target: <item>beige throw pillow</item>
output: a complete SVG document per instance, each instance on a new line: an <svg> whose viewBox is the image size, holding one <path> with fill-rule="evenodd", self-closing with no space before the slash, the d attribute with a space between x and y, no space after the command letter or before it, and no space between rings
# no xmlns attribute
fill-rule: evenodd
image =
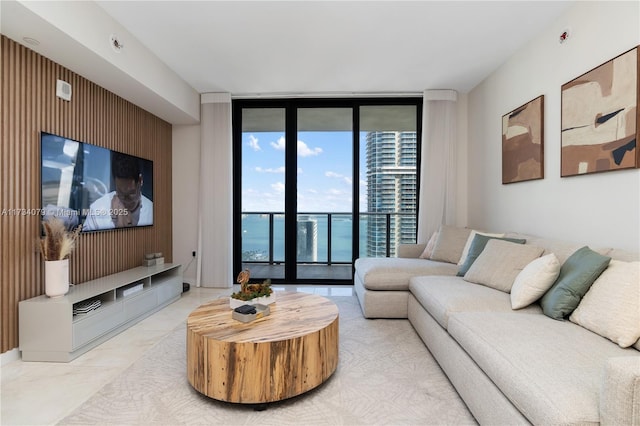
<svg viewBox="0 0 640 426"><path fill-rule="evenodd" d="M512 287L510 296L512 309L521 309L533 303L542 297L547 290L553 285L559 274L561 265L555 254L552 253L535 259L531 262L519 273L515 279Z"/></svg>
<svg viewBox="0 0 640 426"><path fill-rule="evenodd" d="M426 259L430 259L438 237L439 233L439 231L435 231L432 235L425 247L424 251L423 252L419 257L419 258Z"/></svg>
<svg viewBox="0 0 640 426"><path fill-rule="evenodd" d="M467 228L461 228L445 225L441 225L434 249L431 255L432 260L448 262L449 263L457 264L465 245L471 231Z"/></svg>
<svg viewBox="0 0 640 426"><path fill-rule="evenodd" d="M501 238L506 235L503 233L492 233L480 232L475 230L471 230L470 234L467 240L459 261L458 262L458 266L462 265L465 261L467 257L470 247L474 238L476 234L479 234L491 237Z"/></svg>
<svg viewBox="0 0 640 426"><path fill-rule="evenodd" d="M491 239L487 243L484 249L462 278L467 281L484 285L501 291L509 293L516 277L523 269L527 265L533 260L539 257L544 252L543 248L523 244L519 244L497 239Z"/></svg>
<svg viewBox="0 0 640 426"><path fill-rule="evenodd" d="M578 306L568 319L573 322L610 340L624 348L634 345L640 337L640 262L624 262L612 259L609 265L595 281L580 302Z"/></svg>

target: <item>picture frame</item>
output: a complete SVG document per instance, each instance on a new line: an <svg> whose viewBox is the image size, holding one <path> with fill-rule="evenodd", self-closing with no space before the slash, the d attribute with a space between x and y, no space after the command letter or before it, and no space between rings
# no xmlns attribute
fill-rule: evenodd
<svg viewBox="0 0 640 426"><path fill-rule="evenodd" d="M561 96L561 177L636 168L640 167L640 155L637 143L639 134L638 123L640 119L638 108L638 100L640 96L638 46L629 50L562 85Z"/></svg>
<svg viewBox="0 0 640 426"><path fill-rule="evenodd" d="M502 183L507 184L544 178L544 95L541 95L506 114L502 118Z"/></svg>

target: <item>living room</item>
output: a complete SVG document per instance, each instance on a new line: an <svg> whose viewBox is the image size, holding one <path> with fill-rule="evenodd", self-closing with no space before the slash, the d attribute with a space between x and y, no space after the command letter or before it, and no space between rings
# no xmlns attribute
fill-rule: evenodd
<svg viewBox="0 0 640 426"><path fill-rule="evenodd" d="M124 48L119 54L104 42L112 31L108 29L100 40L90 40L84 27L109 28L113 19L90 2L59 10L51 6L2 1L3 93L3 125L2 160L3 177L2 208L40 208L38 134L45 131L99 144L152 160L158 172L154 188L155 226L126 232L84 234L70 262L71 282L82 282L139 266L145 252L162 252L167 262L189 265L194 249L207 259L197 258L204 275L199 279L195 262L183 275L196 291L200 283L217 295L229 290L234 280L231 258L231 146L217 146L206 175L200 168L201 138L207 129L201 121L201 105L216 105L235 99L232 89L201 93L177 79L175 73L157 58L146 58L157 72L148 73L127 62L127 49L146 53L121 25L117 27ZM573 79L637 46L640 42L639 2L601 2L566 2L563 9L553 13L539 30L471 87L457 90L457 167L455 224L476 229L519 232L587 244L594 247L614 247L640 253L640 170L634 169L561 178L561 87ZM44 293L42 260L31 244L39 236L39 220L34 216L2 216L2 286L0 290L2 311L2 366L18 361L18 302ZM501 184L501 117L540 95L544 95L544 179L507 185ZM214 182L206 198L215 202L207 216L216 227L202 233L198 228L198 210L205 182ZM77 50L52 59L37 53L47 39L75 44ZM140 102L134 105L118 94L125 82L138 81ZM53 97L57 78L70 82L73 91L71 103ZM94 67L113 69L110 79L87 78ZM414 95L429 89L457 89L438 85L410 88ZM41 47L29 45L24 36L40 39ZM31 33L12 34L17 26L35 31ZM474 53L469 50L469 69L474 68ZM569 38L560 44L559 37L567 29ZM74 30L74 17L85 25ZM465 69L452 69L450 74L465 73ZM474 34L466 34L471 47ZM513 34L501 34L507 41ZM43 30L54 27L52 34Z"/></svg>

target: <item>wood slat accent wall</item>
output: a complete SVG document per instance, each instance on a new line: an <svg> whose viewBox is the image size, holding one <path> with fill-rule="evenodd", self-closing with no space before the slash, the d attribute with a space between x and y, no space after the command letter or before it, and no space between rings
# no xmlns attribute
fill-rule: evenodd
<svg viewBox="0 0 640 426"><path fill-rule="evenodd" d="M172 261L172 239L171 148L172 128L170 124L29 49L3 36L1 42L1 112L2 120L0 154L0 209L40 209L40 132L44 131L152 160L154 164L154 227L116 230L81 234L76 249L70 257L70 282L79 283L141 265L144 252L164 252L166 262ZM0 218L0 353L18 347L18 302L44 293L43 262L35 246L40 233L40 216L34 215L19 216L3 214ZM68 102L55 97L56 79L62 79L72 85L72 100Z"/></svg>

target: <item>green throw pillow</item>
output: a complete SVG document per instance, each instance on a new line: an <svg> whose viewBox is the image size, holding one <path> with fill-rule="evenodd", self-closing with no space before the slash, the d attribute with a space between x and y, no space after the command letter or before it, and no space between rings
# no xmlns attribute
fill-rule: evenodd
<svg viewBox="0 0 640 426"><path fill-rule="evenodd" d="M541 300L541 304L544 314L550 317L558 320L562 320L576 309L582 298L593 283L608 266L611 258L597 253L585 246L573 253L565 262L562 266L558 277L553 285L545 294Z"/></svg>
<svg viewBox="0 0 640 426"><path fill-rule="evenodd" d="M456 276L464 276L469 269L484 249L487 243L491 239L495 239L507 241L520 244L523 244L527 241L524 239L520 239L496 237L493 237L480 234L476 234L472 241L466 258L460 266Z"/></svg>

